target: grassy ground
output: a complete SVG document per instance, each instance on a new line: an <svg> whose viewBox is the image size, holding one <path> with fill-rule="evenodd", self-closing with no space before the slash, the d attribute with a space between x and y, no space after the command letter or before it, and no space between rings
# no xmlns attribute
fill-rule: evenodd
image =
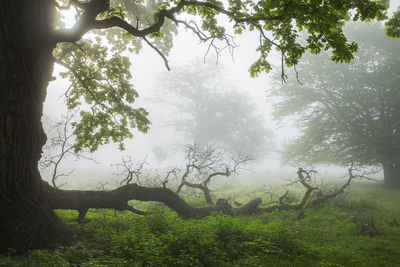
<svg viewBox="0 0 400 267"><path fill-rule="evenodd" d="M75 219L78 213L71 211L57 211L74 233L77 242L69 247L60 247L53 251L35 250L22 255L16 256L12 250L0 257L0 266L391 266L400 266L400 192L383 188L375 184L354 184L346 194L321 206L307 209L302 214L298 211L284 211L233 218L216 214L201 220L183 220L167 209L156 203L141 205L149 211L145 218L125 212L118 212L115 216L112 210L94 210L88 214L86 223L78 224ZM258 185L245 188L226 187L222 192L223 196L236 199L240 196L245 199L261 195L266 188ZM199 202L195 198L191 202Z"/></svg>

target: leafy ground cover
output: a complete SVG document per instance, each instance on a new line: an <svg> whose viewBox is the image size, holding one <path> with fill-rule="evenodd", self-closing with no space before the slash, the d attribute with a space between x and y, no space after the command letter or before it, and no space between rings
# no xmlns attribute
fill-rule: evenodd
<svg viewBox="0 0 400 267"><path fill-rule="evenodd" d="M146 203L140 208L147 208L148 215L143 217L126 212L116 212L109 210L94 210L88 213L85 223L76 222L77 212L58 209L57 213L71 229L77 242L67 247L59 247L53 250L33 250L23 255L17 255L11 250L0 256L0 266L400 266L400 204L400 191L386 189L377 184L354 184L346 194L323 205L299 211L278 211L234 218L218 214L199 220L183 220L174 213L157 203ZM228 195L245 194L244 188L226 187L222 194ZM263 190L257 185L258 194ZM199 199L191 199L196 204ZM250 186L246 190L255 189Z"/></svg>

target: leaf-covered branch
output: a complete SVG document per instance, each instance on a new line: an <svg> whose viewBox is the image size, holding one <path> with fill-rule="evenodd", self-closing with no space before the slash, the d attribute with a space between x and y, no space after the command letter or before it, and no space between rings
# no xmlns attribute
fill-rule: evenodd
<svg viewBox="0 0 400 267"><path fill-rule="evenodd" d="M125 30L132 35L136 37L144 37L153 33L159 32L161 27L164 23L165 18L170 17L181 11L185 4L185 1L181 1L175 6L169 9L163 9L159 10L154 14L155 20L151 25L143 29L140 29L128 23L119 16L115 16L111 14L104 19L97 20L98 16L110 9L110 0L95 0L85 3L75 0L70 3L83 10L82 15L72 30L59 30L54 33L54 42L75 42L80 40L84 34L92 30L99 29L105 29L114 27L118 27Z"/></svg>
<svg viewBox="0 0 400 267"><path fill-rule="evenodd" d="M82 109L80 113L81 120L73 123L74 131L76 137L75 152L87 147L92 151L96 150L100 144L108 143L111 140L119 143L121 149L123 146L122 141L126 138L132 138L131 129L135 128L142 132L147 132L150 123L147 118L148 112L142 108L134 108L133 105L139 95L130 83L131 75L129 67L130 65L128 58L115 53L108 55L108 48L99 44L87 40L76 44L61 43L54 52L56 62L67 69L68 71L61 73L61 76L70 80L72 86L65 94L67 107L71 109L75 108L85 102L89 105L89 108Z"/></svg>
<svg viewBox="0 0 400 267"><path fill-rule="evenodd" d="M271 50L271 44L281 51L283 62L289 66L297 65L299 59L306 50L311 50L312 53L318 53L323 49L331 49L333 54L332 59L338 62L348 61L353 58L352 54L357 50L357 45L353 43L348 43L341 29L343 22L349 19L349 11L354 10L352 19L362 21L378 17L383 17L386 8L383 3L368 0L358 1L346 1L340 5L329 1L306 2L300 1L229 1L225 3L218 1L188 1L184 0L162 3L154 12L152 22L143 28L139 28L139 22L134 25L125 20L122 8L111 7L108 0L95 0L85 3L75 0L70 3L82 9L81 17L72 30L59 30L54 33L55 42L74 42L80 40L86 32L96 29L105 29L116 27L124 30L133 37L160 36L161 28L167 19L179 24L183 24L196 33L201 40L208 39L215 40L215 38L227 41L229 48L233 45L228 40L225 26L221 26L216 18L218 14L228 17L233 23L234 32L239 35L246 29L260 31L262 39L258 49L260 57L250 68L251 75L255 76L262 71L269 71L271 66L267 58ZM207 32L211 35L207 37L200 33L198 27L193 27L177 18L181 13L187 13L201 18L202 23L201 30ZM298 38L299 33L303 29L307 30L309 36L305 45L299 43ZM265 35L264 30L273 34L273 40Z"/></svg>

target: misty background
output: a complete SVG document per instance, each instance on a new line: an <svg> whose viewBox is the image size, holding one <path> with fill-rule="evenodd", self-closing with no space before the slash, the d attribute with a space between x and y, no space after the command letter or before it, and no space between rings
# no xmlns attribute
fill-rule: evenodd
<svg viewBox="0 0 400 267"><path fill-rule="evenodd" d="M248 32L235 38L237 46L232 57L227 50L219 57L211 50L206 56L208 45L200 44L198 38L184 29L179 29L179 33L174 37L174 44L168 56L171 71L167 71L161 57L150 47L144 46L138 54L126 52L131 62L132 84L139 94L136 106L145 108L149 113L149 118L151 122L150 130L145 134L134 131L132 140L125 140L125 151L120 151L117 144L112 143L101 146L96 152L88 156L93 157L95 161L88 160L83 158L77 160L73 157L64 158L59 170L66 174L74 171L66 177L60 177L60 184L67 183L63 188L72 188L81 187L94 188L100 183L107 183L111 188L122 179L115 175L121 171L115 166L123 158L131 157L133 162L141 162L146 158L147 163L146 168L155 169L164 169L174 166L182 166L184 162L183 152L185 145L194 143L184 132L180 131L173 125L182 113L174 105L173 100L179 100L172 94L168 96L165 84L186 69L219 69L218 81L213 81L216 91L220 89L227 91L232 90L247 96L247 101L254 107L254 111L262 120L265 128L267 141L262 153L258 153L257 158L234 181L259 181L266 182L287 179L296 175L297 166L291 166L282 162L280 152L283 146L295 138L299 133L290 120L280 121L274 120L272 116L274 99L268 96L274 86L279 86L279 82L274 75L279 74L281 69L279 55L272 55L273 73L267 74L262 74L255 78L251 78L248 71L249 67L257 58L256 46L260 37L254 32ZM56 64L53 75L57 78L49 84L43 112L44 116L43 121L49 139L52 135L49 131L51 124L60 120L67 112L63 95L70 85L68 81L60 77L59 72L64 69ZM330 165L312 166L320 172L320 176L326 178L339 177L346 172L346 168ZM43 178L49 181L51 174L51 169L43 169ZM400 1L392 1L392 7L398 6ZM293 75L288 79L296 79ZM350 41L352 36L347 36Z"/></svg>

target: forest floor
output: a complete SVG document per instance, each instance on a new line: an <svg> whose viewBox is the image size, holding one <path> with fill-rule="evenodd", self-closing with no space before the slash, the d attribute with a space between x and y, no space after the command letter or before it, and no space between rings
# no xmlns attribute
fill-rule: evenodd
<svg viewBox="0 0 400 267"><path fill-rule="evenodd" d="M58 209L57 213L73 231L76 242L68 247L59 247L54 250L33 250L19 256L11 249L5 254L0 255L0 266L233 266L400 266L400 191L385 189L380 184L366 183L353 183L345 194L320 206L309 208L303 211L279 211L236 217L231 217L217 214L201 219L183 220L174 213L158 203L134 203L135 207L147 210L148 214L144 217L126 212L115 212L111 210L91 210L87 215L84 223L76 222L77 212ZM266 190L281 190L281 186L267 186L253 185L236 187L231 185L215 192L230 200L245 201L256 196L263 196L263 202L268 202L270 195L266 194ZM193 196L186 198L193 204L201 205L201 199Z"/></svg>

